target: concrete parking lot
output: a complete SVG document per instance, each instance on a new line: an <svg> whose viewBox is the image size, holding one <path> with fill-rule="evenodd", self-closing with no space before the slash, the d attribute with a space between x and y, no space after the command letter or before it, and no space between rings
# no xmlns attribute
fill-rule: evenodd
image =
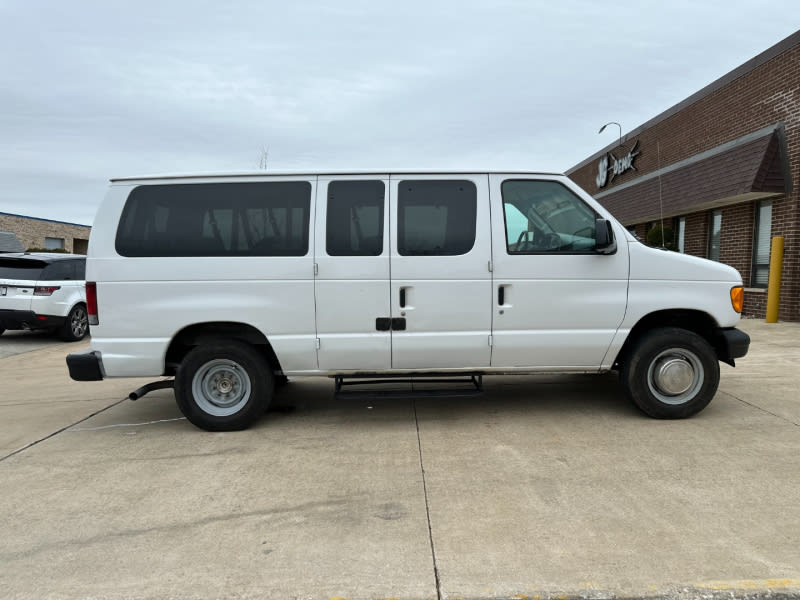
<svg viewBox="0 0 800 600"><path fill-rule="evenodd" d="M643 417L621 396L615 376L487 377L485 395L475 398L334 401L329 380L298 379L277 397L275 406L253 430L233 433L206 433L183 420L169 391L157 391L134 403L123 399L141 380L80 383L69 380L64 362L65 354L85 346L54 342L13 354L4 335L0 343L0 439L0 598L552 598L557 597L800 598L800 324L769 325L746 319L741 327L752 336L751 352L734 369L723 365L720 391L706 411L686 421L656 421Z"/></svg>
<svg viewBox="0 0 800 600"><path fill-rule="evenodd" d="M51 333L44 331L21 331L7 331L0 335L0 359L15 355L53 346L60 343L60 340Z"/></svg>

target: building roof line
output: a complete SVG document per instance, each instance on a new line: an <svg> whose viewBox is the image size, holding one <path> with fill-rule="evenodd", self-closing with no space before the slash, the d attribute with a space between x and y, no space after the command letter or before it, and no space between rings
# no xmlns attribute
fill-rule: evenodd
<svg viewBox="0 0 800 600"><path fill-rule="evenodd" d="M636 178L593 195L594 198L599 200L610 195L690 165L725 152L742 145L774 133L783 127L783 123L779 122L760 129L710 149Z"/></svg>
<svg viewBox="0 0 800 600"><path fill-rule="evenodd" d="M647 130L730 83L754 70L765 63L797 45L800 44L800 29L784 39L701 89L682 101L674 105L651 119L625 134L623 137L625 141ZM580 163L566 170L565 174L569 175L585 166L619 146L618 142L613 142Z"/></svg>
<svg viewBox="0 0 800 600"><path fill-rule="evenodd" d="M43 218L24 215L14 214L12 213L0 212L0 216L6 216L25 219L68 225L82 227L90 228L92 225L88 225L76 223L62 221Z"/></svg>

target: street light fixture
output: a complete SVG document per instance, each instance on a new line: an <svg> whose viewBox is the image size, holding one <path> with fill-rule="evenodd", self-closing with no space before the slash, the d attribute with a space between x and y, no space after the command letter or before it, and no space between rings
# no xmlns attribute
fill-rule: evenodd
<svg viewBox="0 0 800 600"><path fill-rule="evenodd" d="M609 122L605 124L599 129L598 134L602 133L606 128L609 125L616 125L619 129L619 145L621 148L622 144L622 129L620 124L616 122Z"/></svg>

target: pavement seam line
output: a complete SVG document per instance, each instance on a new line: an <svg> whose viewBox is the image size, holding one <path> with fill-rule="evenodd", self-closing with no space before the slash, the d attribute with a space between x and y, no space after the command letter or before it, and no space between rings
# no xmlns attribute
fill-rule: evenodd
<svg viewBox="0 0 800 600"><path fill-rule="evenodd" d="M438 568L432 531L431 518L426 479L423 457L419 424L416 403L416 399L412 399L417 437L420 466L421 471L428 529L436 588L437 600L442 600L440 577Z"/></svg>
<svg viewBox="0 0 800 600"><path fill-rule="evenodd" d="M0 458L0 462L19 454L30 448L55 436L73 427L90 419L95 416L128 400L128 398L126 397L105 407L73 423L30 443L25 446L14 451L7 455Z"/></svg>
<svg viewBox="0 0 800 600"><path fill-rule="evenodd" d="M800 423L795 422L782 416L765 409L759 406L742 399L729 392L724 392L732 397L737 400L749 406L792 424L792 425L800 427Z"/></svg>

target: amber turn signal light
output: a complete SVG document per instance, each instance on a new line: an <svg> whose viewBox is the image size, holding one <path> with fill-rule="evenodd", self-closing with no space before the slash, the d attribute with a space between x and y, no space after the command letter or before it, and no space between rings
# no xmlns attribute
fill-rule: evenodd
<svg viewBox="0 0 800 600"><path fill-rule="evenodd" d="M744 291L742 286L737 286L730 289L730 296L733 309L738 313L742 313L744 298Z"/></svg>

